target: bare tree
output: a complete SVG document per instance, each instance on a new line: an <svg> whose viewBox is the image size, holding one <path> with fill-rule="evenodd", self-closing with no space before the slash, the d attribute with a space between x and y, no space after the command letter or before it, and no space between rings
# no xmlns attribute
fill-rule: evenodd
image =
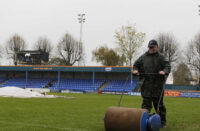
<svg viewBox="0 0 200 131"><path fill-rule="evenodd" d="M50 65L65 65L65 62L62 58L58 57L55 57L51 58L51 60L47 63Z"/></svg>
<svg viewBox="0 0 200 131"><path fill-rule="evenodd" d="M14 64L17 65L17 52L18 52L25 49L26 45L26 44L23 38L17 34L16 34L11 37L10 38L7 42L6 45L6 51L9 58L13 59Z"/></svg>
<svg viewBox="0 0 200 131"><path fill-rule="evenodd" d="M176 39L173 34L169 33L161 33L157 35L156 39L158 43L159 47L159 52L160 52L168 59L172 66L172 71L173 73L176 69L177 65L181 63L182 62L181 59L181 54L178 48L179 45Z"/></svg>
<svg viewBox="0 0 200 131"><path fill-rule="evenodd" d="M156 40L158 41L159 47L159 51L162 53L168 58L169 62L173 63L177 61L178 59L178 43L175 38L174 35L167 33L161 33L157 36Z"/></svg>
<svg viewBox="0 0 200 131"><path fill-rule="evenodd" d="M45 37L39 37L35 45L34 46L35 49L38 50L39 50L45 53L49 53L50 54L53 48L52 44L51 44L50 40L49 40Z"/></svg>
<svg viewBox="0 0 200 131"><path fill-rule="evenodd" d="M71 66L73 65L81 60L83 52L82 43L81 43L76 40L69 34L65 34L64 36L57 46L58 54L58 55L62 61L61 63L65 63L63 64Z"/></svg>
<svg viewBox="0 0 200 131"><path fill-rule="evenodd" d="M197 71L200 72L200 33L198 33L192 41L190 41L187 47L185 54L187 63L189 64L187 65L191 65L189 66L195 70L199 70Z"/></svg>
<svg viewBox="0 0 200 131"><path fill-rule="evenodd" d="M0 58L1 58L3 53L4 53L2 46L0 44Z"/></svg>
<svg viewBox="0 0 200 131"><path fill-rule="evenodd" d="M137 51L141 46L144 41L145 37L145 33L139 32L137 32L136 27L131 25L126 25L128 26L122 26L121 29L115 32L115 36L116 42L118 46L118 49L120 53L125 55L127 61L127 65L128 65L132 66L133 62L133 59L137 57L134 56L138 53Z"/></svg>
<svg viewBox="0 0 200 131"><path fill-rule="evenodd" d="M1 60L2 62L1 58L3 58L4 51L1 45L0 46L0 61L1 59L0 64L1 65L2 63Z"/></svg>

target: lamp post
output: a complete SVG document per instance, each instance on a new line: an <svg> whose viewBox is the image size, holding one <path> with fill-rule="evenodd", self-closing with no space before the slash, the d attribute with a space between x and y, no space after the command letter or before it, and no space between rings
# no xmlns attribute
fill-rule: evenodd
<svg viewBox="0 0 200 131"><path fill-rule="evenodd" d="M80 39L79 41L81 44L82 40L82 31L83 23L85 23L85 14L78 14L78 21L80 24Z"/></svg>
<svg viewBox="0 0 200 131"><path fill-rule="evenodd" d="M81 49L83 46L82 44L81 46L82 42L82 32L83 28L82 30L83 26L83 23L85 23L85 14L78 14L78 21L80 24L80 34L79 45ZM85 58L80 58L82 59L78 62L78 66L80 66L80 61L84 59Z"/></svg>
<svg viewBox="0 0 200 131"><path fill-rule="evenodd" d="M199 9L199 16L200 14L200 5L198 5Z"/></svg>

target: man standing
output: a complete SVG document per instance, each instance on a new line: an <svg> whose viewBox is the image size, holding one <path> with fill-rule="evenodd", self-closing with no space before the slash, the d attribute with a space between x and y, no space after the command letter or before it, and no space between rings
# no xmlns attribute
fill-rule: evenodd
<svg viewBox="0 0 200 131"><path fill-rule="evenodd" d="M170 72L171 68L169 61L165 58L166 57L159 52L158 51L158 45L156 40L150 40L148 46L149 50L137 59L133 67L134 67L133 72L134 75L139 75L140 85L141 89L141 93L143 100L142 104L142 108L146 109L150 112L152 108L152 102L156 112L160 114L161 120L162 128L166 128L166 109L163 100L164 91L162 92L167 77ZM159 108L158 105L159 101L160 98L160 102ZM161 95L162 95L161 100L160 97ZM157 106L158 108L159 109L157 111Z"/></svg>

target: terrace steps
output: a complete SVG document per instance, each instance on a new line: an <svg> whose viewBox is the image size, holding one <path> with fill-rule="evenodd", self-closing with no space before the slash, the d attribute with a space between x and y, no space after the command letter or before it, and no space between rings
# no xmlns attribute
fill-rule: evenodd
<svg viewBox="0 0 200 131"><path fill-rule="evenodd" d="M99 89L98 91L100 91L104 89L108 84L108 82L106 80Z"/></svg>

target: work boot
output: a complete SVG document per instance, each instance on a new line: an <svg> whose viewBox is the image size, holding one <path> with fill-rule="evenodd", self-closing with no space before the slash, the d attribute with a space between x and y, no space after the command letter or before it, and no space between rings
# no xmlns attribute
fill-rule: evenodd
<svg viewBox="0 0 200 131"><path fill-rule="evenodd" d="M166 123L162 123L161 126L161 128L166 129L167 128Z"/></svg>

